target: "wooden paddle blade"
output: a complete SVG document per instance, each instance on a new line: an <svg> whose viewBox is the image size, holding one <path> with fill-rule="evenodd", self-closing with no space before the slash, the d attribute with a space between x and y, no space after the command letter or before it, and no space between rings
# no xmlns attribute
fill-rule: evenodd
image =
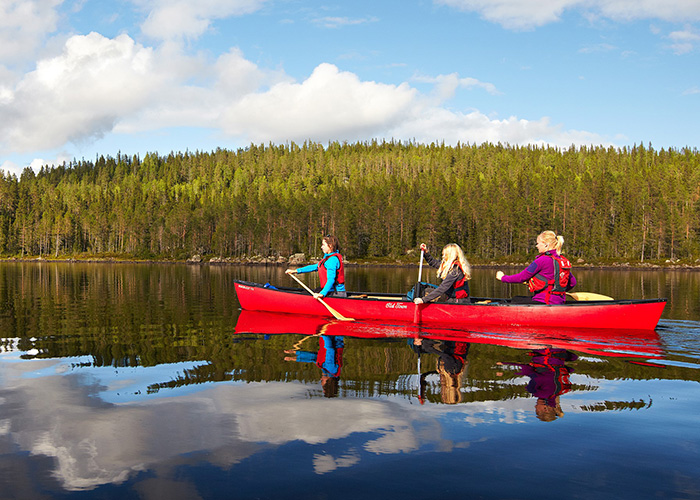
<svg viewBox="0 0 700 500"><path fill-rule="evenodd" d="M319 300L336 319L343 321L356 321L352 318L345 317L336 310L326 303L323 299L319 298L316 300Z"/></svg>
<svg viewBox="0 0 700 500"><path fill-rule="evenodd" d="M612 301L616 299L605 295L589 292L567 292L567 294L573 298L578 301Z"/></svg>
<svg viewBox="0 0 700 500"><path fill-rule="evenodd" d="M326 303L323 299L319 298L318 299L335 318L342 321L356 321L352 318L345 317ZM315 293L300 280L295 276L293 274L289 274L292 278L298 282L302 287L312 295Z"/></svg>

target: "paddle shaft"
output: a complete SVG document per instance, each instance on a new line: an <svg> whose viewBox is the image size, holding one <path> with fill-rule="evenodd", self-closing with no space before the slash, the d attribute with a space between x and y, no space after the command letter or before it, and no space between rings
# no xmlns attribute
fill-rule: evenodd
<svg viewBox="0 0 700 500"><path fill-rule="evenodd" d="M323 304L326 308L336 319L344 321L354 321L354 319L345 317L326 303L321 297L316 299ZM301 286L313 296L314 292L308 287L299 279L293 274L289 274L292 278L298 282Z"/></svg>
<svg viewBox="0 0 700 500"><path fill-rule="evenodd" d="M420 257L419 268L418 281L420 284L422 276L422 271L424 255L424 250L421 249L421 253Z"/></svg>
<svg viewBox="0 0 700 500"><path fill-rule="evenodd" d="M424 257L424 251L422 248L420 258L419 265L418 284L414 289L417 294L421 289L422 270ZM414 304L415 309L414 310L414 316L413 321L415 325L421 322L421 304Z"/></svg>

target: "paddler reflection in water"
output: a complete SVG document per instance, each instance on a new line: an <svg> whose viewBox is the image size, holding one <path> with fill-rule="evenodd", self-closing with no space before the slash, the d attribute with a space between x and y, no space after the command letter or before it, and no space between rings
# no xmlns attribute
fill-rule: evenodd
<svg viewBox="0 0 700 500"><path fill-rule="evenodd" d="M527 390L536 397L535 411L538 419L549 422L564 415L560 405L559 396L572 390L569 376L574 370L565 363L579 358L576 354L565 349L555 348L534 349L528 353L532 358L530 363L526 364L514 363L497 363L497 365L511 366L520 368L519 374L528 376L530 380L527 386Z"/></svg>
<svg viewBox="0 0 700 500"><path fill-rule="evenodd" d="M283 359L286 361L293 361L305 363L314 363L322 370L321 383L323 390L324 396L329 398L337 396L338 392L339 380L342 364L342 357L344 345L344 340L342 336L318 335L319 343L319 348L318 352L305 351L299 349L301 343L309 337L303 339L295 344L294 349L283 351L287 354L292 354L295 356L288 356Z"/></svg>
<svg viewBox="0 0 700 500"><path fill-rule="evenodd" d="M446 404L456 404L461 402L461 382L462 376L468 363L467 355L469 350L470 344L466 342L417 338L409 340L409 344L419 357L422 353L429 354L437 354L436 370L420 375L420 390L419 399L422 405L425 401L426 377L432 374L438 373L440 378L440 392L442 402Z"/></svg>

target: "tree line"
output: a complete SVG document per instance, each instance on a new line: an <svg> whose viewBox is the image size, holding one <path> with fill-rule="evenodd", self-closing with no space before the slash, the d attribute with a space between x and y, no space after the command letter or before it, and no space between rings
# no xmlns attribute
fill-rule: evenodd
<svg viewBox="0 0 700 500"><path fill-rule="evenodd" d="M21 176L0 172L0 255L7 257L46 256L54 257L107 256L146 259L183 259L193 255L239 259L254 256L320 255L320 236L329 233L337 235L348 258L400 258L423 241L433 248L457 241L473 262L532 257L535 235L548 228L566 237L565 254L589 261L700 259L700 154L693 148L653 150L652 145L628 147L572 147L565 149L538 146L480 145L374 141L357 143L254 145L242 149L160 154L101 156L42 168L37 174L27 167Z"/></svg>

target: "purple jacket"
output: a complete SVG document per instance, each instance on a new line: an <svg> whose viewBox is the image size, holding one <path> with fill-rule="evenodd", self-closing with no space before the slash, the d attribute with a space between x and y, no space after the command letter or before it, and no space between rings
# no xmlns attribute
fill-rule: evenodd
<svg viewBox="0 0 700 500"><path fill-rule="evenodd" d="M512 275L504 275L501 281L508 283L524 283L539 273L548 280L553 279L555 272L554 259L543 253L537 256L533 262L529 264L527 268L519 273ZM550 305L563 304L566 300L565 296L551 294L550 301ZM533 296L534 301L545 303L546 292L542 291ZM576 280L572 272L567 289L568 291L576 285ZM559 256L553 249L549 253L555 256Z"/></svg>

